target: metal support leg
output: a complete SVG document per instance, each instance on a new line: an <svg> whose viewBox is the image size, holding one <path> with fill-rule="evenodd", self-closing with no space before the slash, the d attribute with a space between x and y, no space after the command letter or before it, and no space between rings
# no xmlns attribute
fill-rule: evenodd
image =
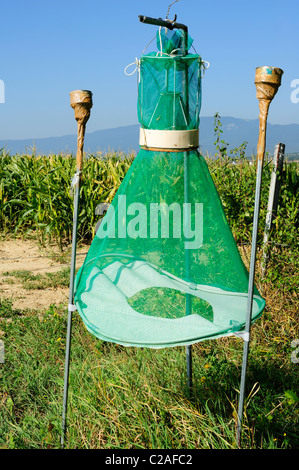
<svg viewBox="0 0 299 470"><path fill-rule="evenodd" d="M189 202L189 153L184 151L184 202L187 203ZM192 345L186 347L186 354L187 376L187 385L190 393L192 387ZM185 269L186 279L189 280L190 276L190 254L189 250L185 248ZM185 305L186 311L186 315L190 315L192 312L192 299L190 294L186 293L186 300Z"/></svg>
<svg viewBox="0 0 299 470"><path fill-rule="evenodd" d="M255 200L253 227L251 252L249 277L248 294L246 318L245 332L243 353L242 370L241 375L240 392L238 412L237 423L237 442L240 447L241 441L241 432L244 404L245 392L247 363L248 361L249 345L253 298L254 286L255 267L257 246L257 240L259 216L260 204L262 173L262 168L263 164L261 160L258 160L258 164L256 181Z"/></svg>
<svg viewBox="0 0 299 470"><path fill-rule="evenodd" d="M192 389L192 346L190 345L191 346L186 346L186 354L187 372L187 385L190 392Z"/></svg>
<svg viewBox="0 0 299 470"><path fill-rule="evenodd" d="M279 143L275 148L273 160L273 170L271 175L271 179L269 191L268 203L266 219L264 237L263 243L262 276L265 275L268 258L267 249L268 242L273 222L277 214L277 210L279 197L281 173L283 168L284 155L285 151L285 146L283 143ZM280 177L277 176L277 171L280 175Z"/></svg>
<svg viewBox="0 0 299 470"><path fill-rule="evenodd" d="M190 182L189 173L189 152L184 152L184 202L189 204L189 186ZM192 345L186 347L186 353L187 375L187 385L190 393L192 388ZM186 65L183 81L183 97L185 102L186 114L186 125L188 125L189 113L189 107L188 84L188 70ZM185 260L186 280L190 278L190 251L185 249ZM182 48L184 57L187 53L188 33L186 28L183 32ZM186 294L186 315L190 315L192 312L192 299L190 294Z"/></svg>
<svg viewBox="0 0 299 470"><path fill-rule="evenodd" d="M66 422L67 408L68 394L69 372L71 345L72 316L74 309L73 307L74 287L76 256L77 234L78 218L79 196L80 190L80 175L78 171L75 176L73 185L75 190L74 201L73 226L72 241L71 263L70 276L69 296L68 317L67 330L65 363L64 386L63 403L62 424L61 447L64 448L64 441L66 429Z"/></svg>

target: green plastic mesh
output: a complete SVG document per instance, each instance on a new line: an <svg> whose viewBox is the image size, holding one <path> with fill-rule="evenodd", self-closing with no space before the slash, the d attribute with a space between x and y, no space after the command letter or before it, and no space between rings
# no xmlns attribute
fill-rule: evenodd
<svg viewBox="0 0 299 470"><path fill-rule="evenodd" d="M140 62L140 74L138 112L139 121L142 127L146 129L171 130L177 130L196 129L199 125L199 114L201 102L201 58L197 55L189 54L185 57L181 56L158 56L155 54L149 54L141 57Z"/></svg>
<svg viewBox="0 0 299 470"><path fill-rule="evenodd" d="M155 151L142 148L133 162L101 223L84 262L76 277L75 286L75 304L88 330L99 338L127 346L133 346L157 348L191 344L207 339L233 334L244 329L246 318L248 276L229 226L218 194L204 159L197 150L187 151ZM140 78L138 94L138 110L141 127L152 129L182 130L198 128L201 93L201 58L197 55L166 55L166 41L160 53L143 55L140 62ZM256 320L261 314L266 302L255 288L251 320Z"/></svg>

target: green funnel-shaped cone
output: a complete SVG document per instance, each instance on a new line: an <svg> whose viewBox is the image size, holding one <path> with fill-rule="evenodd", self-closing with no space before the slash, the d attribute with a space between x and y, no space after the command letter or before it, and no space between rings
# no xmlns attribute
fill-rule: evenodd
<svg viewBox="0 0 299 470"><path fill-rule="evenodd" d="M98 230L82 268L77 275L75 303L88 329L99 338L125 345L155 347L161 347L195 343L203 339L221 336L243 329L245 323L248 282L248 273L242 261L223 210L220 200L204 159L197 151L188 152L188 199L186 203L186 152L157 152L141 150L130 168ZM259 317L264 307L265 303L256 290L253 303L253 320ZM191 308L186 316L185 301L186 293L191 301Z"/></svg>

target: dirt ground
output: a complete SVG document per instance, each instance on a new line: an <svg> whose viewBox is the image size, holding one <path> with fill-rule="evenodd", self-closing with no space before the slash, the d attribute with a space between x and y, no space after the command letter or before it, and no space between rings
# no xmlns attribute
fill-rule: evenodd
<svg viewBox="0 0 299 470"><path fill-rule="evenodd" d="M55 247L41 248L35 241L27 240L12 239L8 240L0 241L0 298L13 300L13 308L25 309L28 308L42 310L47 308L52 304L58 305L62 303L68 304L68 297L69 291L68 287L55 288L35 289L28 290L24 288L19 279L11 276L4 276L4 273L14 271L29 271L33 274L38 274L53 273L69 266L70 264L70 247L68 251L68 256L62 257L58 256L58 252ZM77 248L77 267L81 266L84 260L84 255L87 251L88 247Z"/></svg>
<svg viewBox="0 0 299 470"><path fill-rule="evenodd" d="M39 274L52 273L63 269L70 266L70 260L71 246L66 251L67 254L63 257L59 256L59 252L55 246L51 246L47 248L41 248L37 242L29 240L12 239L0 241L0 299L2 298L13 300L13 308L24 309L28 308L42 310L46 309L52 304L60 305L62 303L68 304L69 287L37 289L25 289L18 278L11 276L5 276L4 273L14 271L29 271L33 274ZM88 246L77 247L77 254L76 267L79 268L82 264L88 250ZM248 247L243 247L240 249L245 265L249 265L249 258Z"/></svg>

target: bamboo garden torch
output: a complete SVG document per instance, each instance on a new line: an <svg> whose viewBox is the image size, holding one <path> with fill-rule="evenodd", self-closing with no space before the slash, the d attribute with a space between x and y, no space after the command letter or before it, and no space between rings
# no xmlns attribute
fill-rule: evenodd
<svg viewBox="0 0 299 470"><path fill-rule="evenodd" d="M78 219L79 198L80 190L80 182L82 174L83 164L83 152L86 124L90 116L90 111L92 107L92 93L87 90L77 90L70 93L70 103L75 113L75 117L78 126L77 131L77 144L76 167L76 172L72 181L72 187L74 191L73 231L72 236L72 247L71 258L70 277L69 294L68 315L67 330L65 363L64 386L63 403L62 426L61 446L64 447L64 439L66 427L66 419L68 392L69 365L70 359L71 334L72 320L72 315L75 310L74 301L74 282L75 276L76 254Z"/></svg>
<svg viewBox="0 0 299 470"><path fill-rule="evenodd" d="M256 254L257 246L257 238L259 218L262 173L264 157L266 145L266 136L267 120L269 108L271 102L275 96L281 84L281 78L283 74L282 70L278 68L264 66L256 68L255 80L256 90L256 96L259 101L259 134L257 148L257 172L256 177L255 200L252 237L248 292L248 296L246 316L246 322L244 334L244 343L239 405L237 421L237 442L240 447L242 421L244 404L246 373L248 357L253 297Z"/></svg>

